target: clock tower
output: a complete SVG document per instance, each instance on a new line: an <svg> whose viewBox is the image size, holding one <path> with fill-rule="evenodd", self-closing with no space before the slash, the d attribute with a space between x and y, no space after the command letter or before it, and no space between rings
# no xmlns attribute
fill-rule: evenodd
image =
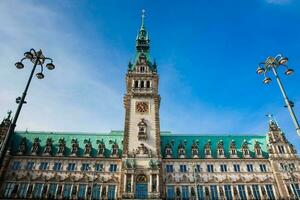
<svg viewBox="0 0 300 200"><path fill-rule="evenodd" d="M151 198L156 199L160 197L160 186L159 186L161 158L160 147L160 126L159 117L160 97L158 93L158 80L157 67L156 63L151 61L150 56L150 42L149 37L144 25L144 13L143 11L142 20L142 24L136 39L136 54L134 60L128 64L128 71L126 75L126 93L124 97L125 115L125 127L124 132L123 155L124 171L123 180L123 197L130 198L143 199L147 194L147 198Z"/></svg>
<svg viewBox="0 0 300 200"><path fill-rule="evenodd" d="M157 67L156 63L150 60L150 53L149 51L150 47L149 43L150 43L149 37L144 25L144 13L142 19L142 24L136 39L136 54L133 63L130 62L128 66L128 71L126 77L126 94L124 98L125 114L125 127L124 150L123 157L127 157L138 149L142 144L144 148L148 150L152 157L160 157L160 132L159 115L160 97L158 93L158 80Z"/></svg>

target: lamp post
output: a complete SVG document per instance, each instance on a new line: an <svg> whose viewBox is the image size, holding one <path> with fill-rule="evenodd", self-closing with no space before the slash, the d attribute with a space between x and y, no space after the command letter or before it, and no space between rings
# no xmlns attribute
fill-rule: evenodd
<svg viewBox="0 0 300 200"><path fill-rule="evenodd" d="M300 127L295 114L293 110L294 103L288 99L287 95L284 88L282 84L279 76L277 72L276 68L283 67L287 68L286 69L285 74L288 76L293 74L294 70L289 68L286 64L287 64L288 60L288 58L283 56L279 54L274 57L267 57L265 61L260 63L256 71L258 75L264 74L264 78L263 82L264 84L268 84L271 82L271 78L268 77L267 74L270 71L272 71L276 79L284 99L286 106L284 107L287 107L291 116L293 122L295 126L297 134L300 136Z"/></svg>
<svg viewBox="0 0 300 200"><path fill-rule="evenodd" d="M46 68L48 68L48 70L52 70L56 67L55 66L52 59L44 56L41 50L37 51L33 50L35 49L30 49L30 51L24 53L24 57L18 62L14 63L17 69L23 69L25 64L21 63L25 60L29 60L34 64L28 80L23 93L22 96L17 98L16 101L18 104L18 106L12 122L9 127L8 131L4 139L1 150L0 151L1 164L2 164L3 156L5 155L3 155L7 147L6 146L11 134L14 132L19 115L21 110L24 103L26 103L25 98L33 76L36 70L37 66L40 66L40 72L36 73L36 77L39 79L43 79L44 77L43 71L44 67L43 65L46 61L50 61L50 62L46 64Z"/></svg>

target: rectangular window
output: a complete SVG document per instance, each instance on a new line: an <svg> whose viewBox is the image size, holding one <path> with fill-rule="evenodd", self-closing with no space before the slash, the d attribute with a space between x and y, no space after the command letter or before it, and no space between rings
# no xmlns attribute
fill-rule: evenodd
<svg viewBox="0 0 300 200"><path fill-rule="evenodd" d="M33 194L33 198L36 199L40 199L42 196L43 184L41 183L37 183L34 185Z"/></svg>
<svg viewBox="0 0 300 200"><path fill-rule="evenodd" d="M167 200L174 200L175 198L175 193L174 186L167 186Z"/></svg>
<svg viewBox="0 0 300 200"><path fill-rule="evenodd" d="M234 168L235 173L236 172L240 172L240 165L238 164L234 164L233 166Z"/></svg>
<svg viewBox="0 0 300 200"><path fill-rule="evenodd" d="M82 184L79 184L78 195L78 199L85 199L86 193L86 185Z"/></svg>
<svg viewBox="0 0 300 200"><path fill-rule="evenodd" d="M166 165L166 169L167 173L172 173L173 171L173 165Z"/></svg>
<svg viewBox="0 0 300 200"><path fill-rule="evenodd" d="M11 166L11 169L14 170L19 170L21 167L21 162L19 161L14 161Z"/></svg>
<svg viewBox="0 0 300 200"><path fill-rule="evenodd" d="M249 172L253 172L253 165L251 164L247 164L247 171Z"/></svg>
<svg viewBox="0 0 300 200"><path fill-rule="evenodd" d="M99 164L99 163L95 165L95 170L98 172L102 172L103 170L103 164Z"/></svg>
<svg viewBox="0 0 300 200"><path fill-rule="evenodd" d="M116 172L117 170L117 165L115 164L110 164L110 166L109 171L112 172Z"/></svg>
<svg viewBox="0 0 300 200"><path fill-rule="evenodd" d="M65 199L69 199L71 196L71 191L72 185L70 184L65 184L63 188L63 198Z"/></svg>
<svg viewBox="0 0 300 200"><path fill-rule="evenodd" d="M275 200L275 198L272 185L265 185L267 193L268 196L270 200Z"/></svg>
<svg viewBox="0 0 300 200"><path fill-rule="evenodd" d="M189 186L183 186L181 187L182 191L182 200L189 200Z"/></svg>
<svg viewBox="0 0 300 200"><path fill-rule="evenodd" d="M48 198L53 199L55 199L56 198L57 184L53 183L51 183L49 187L48 196Z"/></svg>
<svg viewBox="0 0 300 200"><path fill-rule="evenodd" d="M291 184L293 191L296 197L300 198L300 189L299 184L295 183L296 184Z"/></svg>
<svg viewBox="0 0 300 200"><path fill-rule="evenodd" d="M217 186L215 185L211 185L210 188L211 199L215 199L213 200L218 199L218 195Z"/></svg>
<svg viewBox="0 0 300 200"><path fill-rule="evenodd" d="M231 190L231 186L229 185L224 185L225 195L226 196L226 200L232 200L233 199Z"/></svg>
<svg viewBox="0 0 300 200"><path fill-rule="evenodd" d="M284 154L285 152L284 146L278 146L278 149L280 154Z"/></svg>
<svg viewBox="0 0 300 200"><path fill-rule="evenodd" d="M19 187L18 194L19 194L19 198L21 198L26 199L27 195L28 188L29 184L27 183L21 183Z"/></svg>
<svg viewBox="0 0 300 200"><path fill-rule="evenodd" d="M180 165L180 172L185 173L187 172L187 166L185 165Z"/></svg>
<svg viewBox="0 0 300 200"><path fill-rule="evenodd" d="M48 164L48 162L41 162L40 166L39 167L40 170L47 170Z"/></svg>
<svg viewBox="0 0 300 200"><path fill-rule="evenodd" d="M83 163L81 169L83 171L88 171L90 168L88 163Z"/></svg>
<svg viewBox="0 0 300 200"><path fill-rule="evenodd" d="M15 185L15 183L11 183L10 182L6 183L6 184L4 192L4 197L6 198L10 198L14 189Z"/></svg>
<svg viewBox="0 0 300 200"><path fill-rule="evenodd" d="M212 164L208 164L210 165L207 165L207 172L214 172L214 169Z"/></svg>
<svg viewBox="0 0 300 200"><path fill-rule="evenodd" d="M205 198L204 189L202 185L198 185L197 188L198 200L205 200Z"/></svg>
<svg viewBox="0 0 300 200"><path fill-rule="evenodd" d="M76 167L75 163L69 163L68 166L67 170L70 171L75 171L75 165Z"/></svg>
<svg viewBox="0 0 300 200"><path fill-rule="evenodd" d="M252 185L253 195L255 200L259 200L260 198L259 186L257 185Z"/></svg>
<svg viewBox="0 0 300 200"><path fill-rule="evenodd" d="M26 169L29 170L33 170L34 168L34 162L30 161L28 162L27 163Z"/></svg>
<svg viewBox="0 0 300 200"><path fill-rule="evenodd" d="M196 171L197 173L201 172L201 166L200 165L196 165L195 169L195 173Z"/></svg>
<svg viewBox="0 0 300 200"><path fill-rule="evenodd" d="M259 165L260 167L261 172L266 172L267 171L266 166L265 164L261 164Z"/></svg>
<svg viewBox="0 0 300 200"><path fill-rule="evenodd" d="M100 195L101 197L100 193L101 189L101 185L97 185L99 184L95 185L92 187L92 199L95 200L100 200Z"/></svg>
<svg viewBox="0 0 300 200"><path fill-rule="evenodd" d="M116 186L114 185L110 185L108 186L108 190L107 197L108 195L108 200L115 200L115 194Z"/></svg>
<svg viewBox="0 0 300 200"><path fill-rule="evenodd" d="M245 186L243 185L238 185L238 189L240 198L242 200L247 200L247 198L245 190Z"/></svg>
<svg viewBox="0 0 300 200"><path fill-rule="evenodd" d="M62 163L58 162L55 162L53 168L54 171L60 171L62 167Z"/></svg>
<svg viewBox="0 0 300 200"><path fill-rule="evenodd" d="M221 172L227 172L227 165L223 164L221 164L220 167Z"/></svg>

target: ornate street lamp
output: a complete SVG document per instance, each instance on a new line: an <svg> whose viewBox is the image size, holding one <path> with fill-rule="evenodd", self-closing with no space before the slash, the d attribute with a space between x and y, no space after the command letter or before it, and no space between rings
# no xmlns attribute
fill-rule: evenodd
<svg viewBox="0 0 300 200"><path fill-rule="evenodd" d="M23 61L25 60L29 60L30 61L34 64L30 75L28 80L24 91L22 95L22 97L17 97L16 102L18 105L15 115L10 126L2 144L2 146L0 151L1 165L2 163L4 150L6 149L7 141L9 141L9 139L10 135L14 132L19 115L21 110L24 103L26 103L25 98L33 76L38 66L40 67L40 72L36 73L36 77L39 79L43 79L44 77L43 71L44 67L45 66L43 66L46 61L50 61L49 62L46 66L49 70L54 70L55 66L52 59L44 56L41 50L37 51L33 50L35 49L30 49L30 51L24 53L24 58L21 59L21 61L15 63L16 68L19 69L23 69L24 67Z"/></svg>
<svg viewBox="0 0 300 200"><path fill-rule="evenodd" d="M300 137L300 128L297 119L293 110L294 103L288 99L287 95L282 84L279 76L278 76L276 68L282 67L286 68L285 74L289 76L293 74L294 72L295 71L287 66L288 58L283 56L279 54L274 57L267 57L267 59L263 62L259 63L259 65L256 71L257 75L264 75L264 79L263 82L264 84L268 84L271 82L271 78L267 76L268 71L272 71L276 79L284 99L286 106L288 109L294 124L296 128L297 133Z"/></svg>

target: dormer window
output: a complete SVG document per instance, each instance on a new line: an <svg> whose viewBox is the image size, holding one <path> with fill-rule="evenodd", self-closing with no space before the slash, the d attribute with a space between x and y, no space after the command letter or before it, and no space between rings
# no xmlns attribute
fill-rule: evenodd
<svg viewBox="0 0 300 200"><path fill-rule="evenodd" d="M233 139L230 144L230 157L232 158L236 158L237 156L237 152L235 142Z"/></svg>
<svg viewBox="0 0 300 200"><path fill-rule="evenodd" d="M86 156L90 156L91 154L92 149L92 145L90 139L87 140L87 139L84 140L85 146L84 155Z"/></svg>
<svg viewBox="0 0 300 200"><path fill-rule="evenodd" d="M165 154L166 158L172 158L172 145L169 143L167 143L165 147Z"/></svg>
<svg viewBox="0 0 300 200"><path fill-rule="evenodd" d="M97 140L98 148L98 152L97 152L99 157L104 157L105 151L105 145L103 140Z"/></svg>
<svg viewBox="0 0 300 200"><path fill-rule="evenodd" d="M218 143L217 147L218 157L225 157L224 152L223 142L221 139Z"/></svg>
<svg viewBox="0 0 300 200"><path fill-rule="evenodd" d="M141 122L138 123L138 131L139 129L138 135L138 139L141 140L146 140L147 138L147 125L144 118L143 120L142 118Z"/></svg>
<svg viewBox="0 0 300 200"><path fill-rule="evenodd" d="M71 144L72 142L71 156L76 156L78 151L79 147L77 139L72 139Z"/></svg>
<svg viewBox="0 0 300 200"><path fill-rule="evenodd" d="M254 150L257 158L258 156L258 158L262 157L262 153L260 145L258 141L257 140L255 141Z"/></svg>
<svg viewBox="0 0 300 200"><path fill-rule="evenodd" d="M250 158L250 153L248 147L248 143L245 139L242 146L242 152L244 157L246 158Z"/></svg>
<svg viewBox="0 0 300 200"><path fill-rule="evenodd" d="M178 147L178 157L181 158L185 158L186 150L185 149L185 145L182 143L180 143Z"/></svg>
<svg viewBox="0 0 300 200"><path fill-rule="evenodd" d="M59 141L59 147L57 153L58 156L63 156L64 155L65 147L65 139L64 138L60 138Z"/></svg>
<svg viewBox="0 0 300 200"><path fill-rule="evenodd" d="M140 72L144 72L145 70L145 66L143 64L140 68Z"/></svg>
<svg viewBox="0 0 300 200"><path fill-rule="evenodd" d="M26 153L27 147L26 137L23 137L22 140L19 145L18 155L24 155Z"/></svg>
<svg viewBox="0 0 300 200"><path fill-rule="evenodd" d="M194 158L198 158L199 157L198 153L199 155L199 151L198 146L199 142L197 141L195 142L193 142L191 150L192 152L192 157Z"/></svg>
<svg viewBox="0 0 300 200"><path fill-rule="evenodd" d="M211 143L209 139L208 141L205 145L204 151L205 153L205 158L211 158Z"/></svg>
<svg viewBox="0 0 300 200"><path fill-rule="evenodd" d="M47 138L46 145L44 151L44 155L50 155L52 152L52 139L51 138Z"/></svg>
<svg viewBox="0 0 300 200"><path fill-rule="evenodd" d="M114 157L118 157L118 144L115 142L112 146L112 151L111 156Z"/></svg>

